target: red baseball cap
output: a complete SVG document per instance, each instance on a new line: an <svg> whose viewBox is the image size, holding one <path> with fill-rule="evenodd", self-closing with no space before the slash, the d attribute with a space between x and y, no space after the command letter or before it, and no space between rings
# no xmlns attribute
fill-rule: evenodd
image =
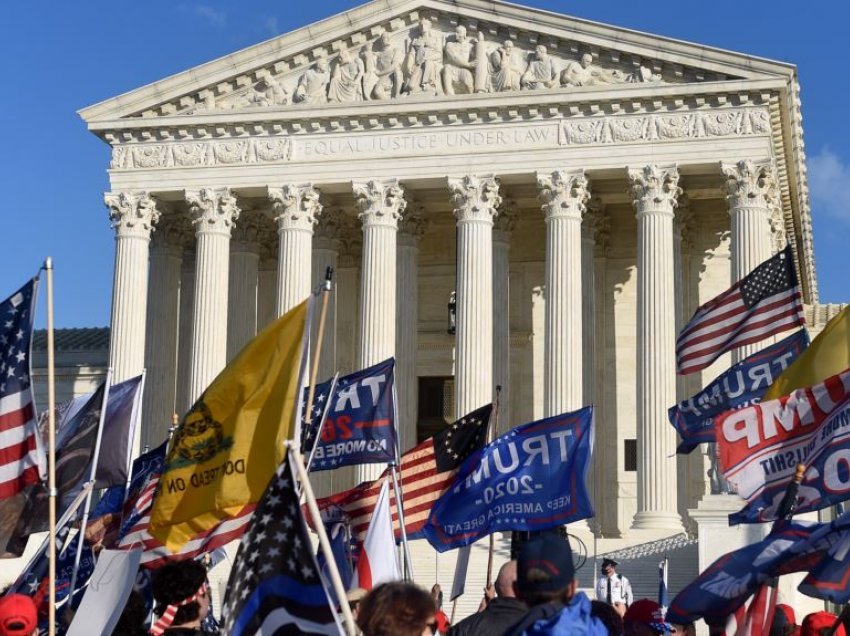
<svg viewBox="0 0 850 636"><path fill-rule="evenodd" d="M663 611L661 607L656 601L649 599L639 599L629 606L623 618L624 622L641 623L647 625L657 632L668 632L672 631L672 626L667 622Z"/></svg>
<svg viewBox="0 0 850 636"><path fill-rule="evenodd" d="M822 611L808 614L804 619L801 626L801 636L819 636L823 628L831 628L837 619L836 615L825 611ZM834 636L845 636L845 631L843 625L840 622Z"/></svg>
<svg viewBox="0 0 850 636"><path fill-rule="evenodd" d="M12 594L0 599L0 636L30 636L37 626L37 612L34 602L30 597L20 594Z"/></svg>

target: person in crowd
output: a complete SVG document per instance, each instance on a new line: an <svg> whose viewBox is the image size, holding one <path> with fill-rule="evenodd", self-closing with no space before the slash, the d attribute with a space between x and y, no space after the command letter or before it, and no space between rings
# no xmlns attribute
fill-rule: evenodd
<svg viewBox="0 0 850 636"><path fill-rule="evenodd" d="M357 620L361 604L367 593L366 590L360 587L356 587L346 592L346 597L350 610L355 621Z"/></svg>
<svg viewBox="0 0 850 636"><path fill-rule="evenodd" d="M807 615L803 620L800 627L800 636L828 636L832 627L838 619L835 614L824 611L819 611ZM845 636L846 632L842 623L839 624L833 636Z"/></svg>
<svg viewBox="0 0 850 636"><path fill-rule="evenodd" d="M391 582L382 584L372 589L365 597L361 603L356 623L365 636L430 636L437 631L435 615L436 608L433 599L429 593L411 582Z"/></svg>
<svg viewBox="0 0 850 636"><path fill-rule="evenodd" d="M770 629L769 636L799 636L800 628L796 623L796 616L793 608L786 604L777 604L775 610L774 615Z"/></svg>
<svg viewBox="0 0 850 636"><path fill-rule="evenodd" d="M517 563L514 559L507 562L500 568L496 580L485 591L483 606L478 612L466 618L455 625L448 631L448 636L488 636L502 634L519 620L527 611L527 606L517 598Z"/></svg>
<svg viewBox="0 0 850 636"><path fill-rule="evenodd" d="M132 590L128 598L118 622L112 632L112 636L143 636L147 634L146 622L147 618L144 598L138 591Z"/></svg>
<svg viewBox="0 0 850 636"><path fill-rule="evenodd" d="M449 619L443 610L443 593L439 583L435 583L431 589L431 595L434 601L436 609L435 616L438 632L443 635L447 634L450 626Z"/></svg>
<svg viewBox="0 0 850 636"><path fill-rule="evenodd" d="M210 592L206 581L208 572L202 563L192 560L168 563L154 572L152 578L153 597L156 604L154 611L156 619L150 631L155 636L163 634L167 636L200 636L203 632L200 628L210 609Z"/></svg>
<svg viewBox="0 0 850 636"><path fill-rule="evenodd" d="M37 612L35 604L30 597L20 594L11 594L0 599L0 636L38 636Z"/></svg>
<svg viewBox="0 0 850 636"><path fill-rule="evenodd" d="M605 602L597 600L591 600L591 615L599 619L604 624L608 631L609 636L623 636L624 626L622 616L610 605Z"/></svg>
<svg viewBox="0 0 850 636"><path fill-rule="evenodd" d="M671 623L671 636L696 636L696 628L694 623L678 624L680 623Z"/></svg>
<svg viewBox="0 0 850 636"><path fill-rule="evenodd" d="M640 599L630 605L624 616L624 636L655 636L672 633L672 626L666 622L661 606L656 601L649 599Z"/></svg>
<svg viewBox="0 0 850 636"><path fill-rule="evenodd" d="M575 569L570 546L567 540L553 533L544 533L530 539L520 548L517 561L517 583L518 597L526 603L530 609L507 633L511 636L559 636L581 632L588 636L608 636L608 630L602 621L591 615L591 601L584 593L576 591Z"/></svg>
<svg viewBox="0 0 850 636"><path fill-rule="evenodd" d="M597 580L596 589L596 599L608 603L623 617L633 599L632 589L629 580L621 574L616 573L617 562L609 558L604 558L601 565L601 577Z"/></svg>

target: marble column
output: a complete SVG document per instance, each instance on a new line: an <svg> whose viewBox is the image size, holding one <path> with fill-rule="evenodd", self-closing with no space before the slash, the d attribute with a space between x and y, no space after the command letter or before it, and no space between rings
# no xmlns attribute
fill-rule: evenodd
<svg viewBox="0 0 850 636"><path fill-rule="evenodd" d="M277 223L279 240L278 255L278 280L277 315L281 316L307 298L311 291L311 275L313 227L322 208L319 199L319 192L310 184L297 185L287 184L280 188L268 188L268 195L273 205L274 218Z"/></svg>
<svg viewBox="0 0 850 636"><path fill-rule="evenodd" d="M146 379L143 397L144 429L141 433L141 447L155 448L166 439L176 405L176 391L178 339L178 320L180 304L182 259L184 246L191 238L191 229L186 218L173 214L162 217L152 240L150 254L150 278L145 348Z"/></svg>
<svg viewBox="0 0 850 636"><path fill-rule="evenodd" d="M229 188L204 188L197 191L187 191L185 195L195 228L196 244L195 284L193 308L192 353L189 387L189 394L194 402L227 363L227 324L229 268L229 246L232 228L240 213L236 200Z"/></svg>
<svg viewBox="0 0 850 636"><path fill-rule="evenodd" d="M732 283L736 282L745 276L771 255L771 218L776 186L773 164L769 161L756 162L749 160L742 160L735 163L722 163L721 168L725 181L731 225L731 255ZM733 362L737 362L763 347L765 343L754 343L736 349L733 353Z"/></svg>
<svg viewBox="0 0 850 636"><path fill-rule="evenodd" d="M399 432L400 451L404 452L414 446L416 442L418 379L416 368L418 329L418 265L419 243L425 231L424 207L420 204L416 203L408 207L403 219L399 222L397 273L398 296L397 301L397 329L396 342L397 358L395 374L398 400Z"/></svg>
<svg viewBox="0 0 850 636"><path fill-rule="evenodd" d="M399 222L407 204L404 198L404 190L395 179L376 181L352 184L362 226L363 237L360 300L359 344L357 359L358 368L366 368L395 355L396 335L397 232ZM381 466L369 465L356 468L358 480L377 477Z"/></svg>
<svg viewBox="0 0 850 636"><path fill-rule="evenodd" d="M319 378L323 380L332 376L337 370L337 333L336 324L337 310L338 264L340 221L343 211L338 208L329 209L325 208L317 223L314 234L312 257L312 288L318 286L325 280L327 268L332 268L334 277L329 300L321 356L319 363ZM318 330L318 320L315 326L316 333Z"/></svg>
<svg viewBox="0 0 850 636"><path fill-rule="evenodd" d="M183 250L180 285L178 336L177 390L176 412L180 418L192 407L194 399L191 393L190 379L192 364L192 347L194 295L195 285L195 266L196 256L193 244Z"/></svg>
<svg viewBox="0 0 850 636"><path fill-rule="evenodd" d="M274 223L269 220L264 227L260 237L260 256L258 278L257 321L259 331L263 329L276 318L278 268L277 263L278 238Z"/></svg>
<svg viewBox="0 0 850 636"><path fill-rule="evenodd" d="M667 419L667 410L676 400L675 348L676 326L673 228L674 210L681 190L678 185L679 174L676 166L649 165L639 169L628 169L634 206L636 210L638 242L637 253L637 409L638 493L637 512L633 521L632 529L659 529L673 532L683 530L682 522L677 510L677 471L675 455L676 436Z"/></svg>
<svg viewBox="0 0 850 636"><path fill-rule="evenodd" d="M262 221L258 212L243 212L238 224L233 228L230 246L230 260L228 306L227 351L228 362L256 335L258 326L258 299L260 248L260 237Z"/></svg>
<svg viewBox="0 0 850 636"><path fill-rule="evenodd" d="M363 234L359 222L347 216L341 228L338 254L337 293L338 306L347 308L344 312L339 312L337 318L337 331L349 335L339 339L337 350L337 365L341 374L348 374L357 370L358 340L360 332L359 322L360 316L360 268L362 261Z"/></svg>
<svg viewBox="0 0 850 636"><path fill-rule="evenodd" d="M449 178L448 184L457 225L457 294L455 393L455 414L459 417L491 402L494 395L493 372L493 246L492 239L493 221L501 204L498 179L491 175L468 175L461 178Z"/></svg>
<svg viewBox="0 0 850 636"><path fill-rule="evenodd" d="M579 409L583 404L582 281L581 224L589 196L587 180L582 170L553 172L549 175L538 174L539 196L545 217L546 229L545 282L546 287L545 350L545 379L544 412L547 417Z"/></svg>
<svg viewBox="0 0 850 636"><path fill-rule="evenodd" d="M511 234L517 218L516 203L512 200L505 198L494 221L493 237L493 386L501 386L500 403L499 430L494 433L498 435L517 423L511 419L511 393L510 362L511 353L510 324L510 246Z"/></svg>
<svg viewBox="0 0 850 636"><path fill-rule="evenodd" d="M595 274L595 248L597 229L602 222L603 210L601 200L597 197L590 197L586 203L586 211L581 222L581 281L582 297L581 301L582 319L582 405L594 405L596 415L593 453L594 459L593 466L589 474L588 485L597 515L595 519L588 520L588 524L594 524L595 528L601 529L601 519L605 493L600 493L599 484L604 483L604 474L600 469L605 466L603 458L605 452L600 452L604 444L604 437L600 430L602 423L600 404L595 398L596 354L596 342L595 338L597 329Z"/></svg>
<svg viewBox="0 0 850 636"><path fill-rule="evenodd" d="M149 252L151 233L160 216L154 199L145 191L106 193L104 199L115 234L115 252L109 364L113 372L112 381L116 383L141 374L144 368L145 334L147 308Z"/></svg>

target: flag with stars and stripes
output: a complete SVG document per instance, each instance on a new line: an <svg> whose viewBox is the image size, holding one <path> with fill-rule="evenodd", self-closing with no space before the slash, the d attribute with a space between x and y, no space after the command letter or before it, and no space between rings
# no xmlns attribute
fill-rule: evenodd
<svg viewBox="0 0 850 636"><path fill-rule="evenodd" d="M423 530L434 503L453 484L457 471L467 457L484 446L492 410L492 403L466 415L402 455L399 470L400 483L403 494L403 509L406 533L409 539L424 538ZM379 495L382 484L390 469L373 482L364 482L352 489L318 500L318 505L324 515L341 514L351 524L352 532L359 542L363 540ZM400 539L400 530L394 492L391 496L391 508L396 539Z"/></svg>
<svg viewBox="0 0 850 636"><path fill-rule="evenodd" d="M39 445L37 421L31 387L30 356L32 329L38 278L34 278L0 304L0 500L12 497L29 485L39 482L45 466L42 450Z"/></svg>
<svg viewBox="0 0 850 636"><path fill-rule="evenodd" d="M321 577L300 505L290 458L287 454L259 502L254 516L241 542L228 583L223 614L224 632L232 636L307 634L326 634L336 636L342 632Z"/></svg>
<svg viewBox="0 0 850 636"><path fill-rule="evenodd" d="M394 376L395 359L390 358L377 364L349 375L317 385L312 413L313 423L321 424L320 435L316 435L317 426L310 427L312 432L308 429L306 447L311 450L309 469L314 472L347 466L370 463L389 463L396 459L396 432Z"/></svg>
<svg viewBox="0 0 850 636"><path fill-rule="evenodd" d="M804 325L802 297L795 270L790 245L780 252L763 262L730 288L699 308L677 338L676 349L678 374L687 374L699 371L709 366L722 354L738 347L758 342L773 335Z"/></svg>

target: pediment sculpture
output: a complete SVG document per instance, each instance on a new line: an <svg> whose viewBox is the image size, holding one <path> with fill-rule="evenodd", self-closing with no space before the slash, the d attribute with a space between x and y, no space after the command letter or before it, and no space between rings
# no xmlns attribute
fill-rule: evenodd
<svg viewBox="0 0 850 636"><path fill-rule="evenodd" d="M523 46L518 39L510 38L501 41L486 41L482 32L472 33L463 25L457 25L451 33L440 31L428 17L422 17L410 31L386 32L361 46L342 49L332 58L321 51L316 54L313 63L296 74L274 73L269 69L260 70L261 78L247 87L214 97L212 91L202 91L197 103L179 112L187 114L208 110L220 110L307 104L344 103L401 98L410 95L452 95L490 92L494 93L666 81L658 71L643 63L627 68L609 68L587 50L567 55L555 53L543 44Z"/></svg>

